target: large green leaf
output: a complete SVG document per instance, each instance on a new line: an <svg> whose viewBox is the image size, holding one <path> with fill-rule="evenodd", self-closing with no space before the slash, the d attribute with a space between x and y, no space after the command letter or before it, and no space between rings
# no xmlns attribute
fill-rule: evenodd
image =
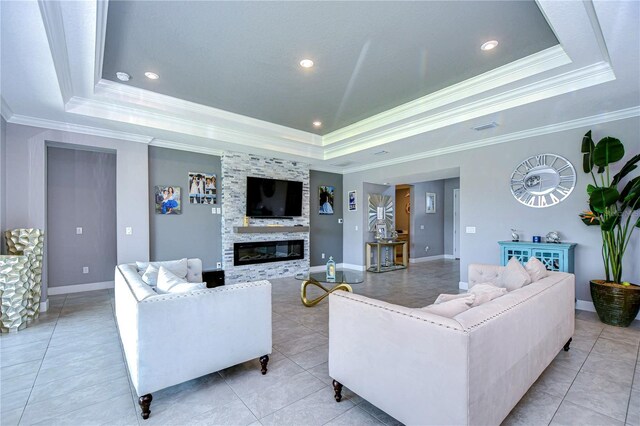
<svg viewBox="0 0 640 426"><path fill-rule="evenodd" d="M614 205L618 199L619 195L617 189L608 187L603 188L598 188L594 189L590 196L589 203L593 208L595 212L600 213L604 213L607 207Z"/></svg>
<svg viewBox="0 0 640 426"><path fill-rule="evenodd" d="M582 141L581 150L583 154L583 171L586 173L590 173L592 170L594 165L593 158L593 152L595 145L592 139L591 134L591 130L589 130L584 136Z"/></svg>
<svg viewBox="0 0 640 426"><path fill-rule="evenodd" d="M640 217L639 217L635 224L636 227L640 228Z"/></svg>
<svg viewBox="0 0 640 426"><path fill-rule="evenodd" d="M597 190L597 187L591 184L588 184L587 189L588 196L589 195L591 195L596 188Z"/></svg>
<svg viewBox="0 0 640 426"><path fill-rule="evenodd" d="M628 182L620 193L619 201L624 201L624 200L634 186L635 185L640 181L640 176L639 176L632 179Z"/></svg>
<svg viewBox="0 0 640 426"><path fill-rule="evenodd" d="M595 147L593 153L593 158L594 164L600 167L605 167L612 163L619 161L624 157L624 146L618 139L611 137L605 137L598 142Z"/></svg>
<svg viewBox="0 0 640 426"><path fill-rule="evenodd" d="M636 162L637 164L640 160L640 154L637 154L628 161L622 168L614 177L612 181L611 186L615 186L626 176L632 171L637 168Z"/></svg>
<svg viewBox="0 0 640 426"><path fill-rule="evenodd" d="M640 179L635 181L630 189L628 193L624 198L622 208L625 209L628 207L632 208L634 210L640 209Z"/></svg>
<svg viewBox="0 0 640 426"><path fill-rule="evenodd" d="M601 227L603 231L611 231L620 223L621 217L620 215L616 214L612 216L611 216L605 220L601 223Z"/></svg>

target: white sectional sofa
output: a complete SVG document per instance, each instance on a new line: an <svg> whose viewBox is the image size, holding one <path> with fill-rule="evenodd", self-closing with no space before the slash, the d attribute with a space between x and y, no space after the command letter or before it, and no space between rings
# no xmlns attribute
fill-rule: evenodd
<svg viewBox="0 0 640 426"><path fill-rule="evenodd" d="M499 425L563 347L567 351L574 331L574 275L551 271L547 277L450 318L438 316L420 309L412 309L345 292L333 292L330 297L329 336L329 374L334 380L335 398L340 402L342 384L407 425ZM498 283L503 267L490 265L469 265L469 286L487 282Z"/></svg>
<svg viewBox="0 0 640 426"><path fill-rule="evenodd" d="M269 281L259 281L175 294L158 294L142 280L135 264L124 264L115 267L115 308L117 323L131 379L138 395L143 419L148 418L150 413L151 393L240 363L260 357L263 375L267 372L268 355L272 350L271 285ZM188 282L202 282L202 265L200 259L188 259Z"/></svg>

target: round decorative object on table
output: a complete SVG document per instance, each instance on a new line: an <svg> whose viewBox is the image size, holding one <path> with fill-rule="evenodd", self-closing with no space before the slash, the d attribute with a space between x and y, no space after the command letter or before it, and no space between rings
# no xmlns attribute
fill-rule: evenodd
<svg viewBox="0 0 640 426"><path fill-rule="evenodd" d="M540 154L528 158L520 163L512 173L510 184L512 194L517 201L529 207L538 208L545 208L559 203L568 197L575 187L576 181L576 173L572 164L563 157L553 154Z"/></svg>
<svg viewBox="0 0 640 426"><path fill-rule="evenodd" d="M561 242L560 240L559 233L558 231L551 231L547 233L545 238L547 243L555 243L557 244Z"/></svg>

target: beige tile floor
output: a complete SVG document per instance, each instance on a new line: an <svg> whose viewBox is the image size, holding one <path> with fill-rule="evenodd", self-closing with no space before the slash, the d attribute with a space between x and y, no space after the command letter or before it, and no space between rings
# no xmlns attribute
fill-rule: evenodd
<svg viewBox="0 0 640 426"><path fill-rule="evenodd" d="M51 297L49 311L34 325L18 333L0 337L0 408L2 425L29 424L112 425L199 424L250 425L323 425L399 424L393 418L347 390L342 403L335 403L327 368L327 343L328 309L326 301L313 308L304 308L299 301L299 281L286 278L273 280L273 335L274 347L267 376L260 375L257 360L240 365L155 393L149 421L140 420L136 397L129 382L113 316L113 291L102 291ZM624 329L605 326L592 313L577 311L575 340L569 353L561 352L506 419L505 424L640 425L640 367L638 355L640 324ZM368 274L365 282L354 286L354 292L411 307L430 305L440 292L458 292L458 261L443 260L413 265L408 270L379 274Z"/></svg>

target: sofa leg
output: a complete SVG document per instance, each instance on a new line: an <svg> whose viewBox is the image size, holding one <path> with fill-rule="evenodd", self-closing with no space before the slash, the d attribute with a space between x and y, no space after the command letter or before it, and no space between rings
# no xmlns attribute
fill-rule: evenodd
<svg viewBox="0 0 640 426"><path fill-rule="evenodd" d="M334 397L336 401L336 402L340 402L342 398L342 391L343 385L337 381L333 379Z"/></svg>
<svg viewBox="0 0 640 426"><path fill-rule="evenodd" d="M150 415L150 407L152 400L153 399L151 394L148 394L141 396L138 401L141 408L141 415L144 420L148 419Z"/></svg>
<svg viewBox="0 0 640 426"><path fill-rule="evenodd" d="M572 338L569 338L569 339L565 345L564 345L563 349L565 352L569 351L571 342L572 342Z"/></svg>
<svg viewBox="0 0 640 426"><path fill-rule="evenodd" d="M269 356L267 355L263 355L265 356L260 357L261 371L262 375L265 375L267 372L267 365L269 361Z"/></svg>

